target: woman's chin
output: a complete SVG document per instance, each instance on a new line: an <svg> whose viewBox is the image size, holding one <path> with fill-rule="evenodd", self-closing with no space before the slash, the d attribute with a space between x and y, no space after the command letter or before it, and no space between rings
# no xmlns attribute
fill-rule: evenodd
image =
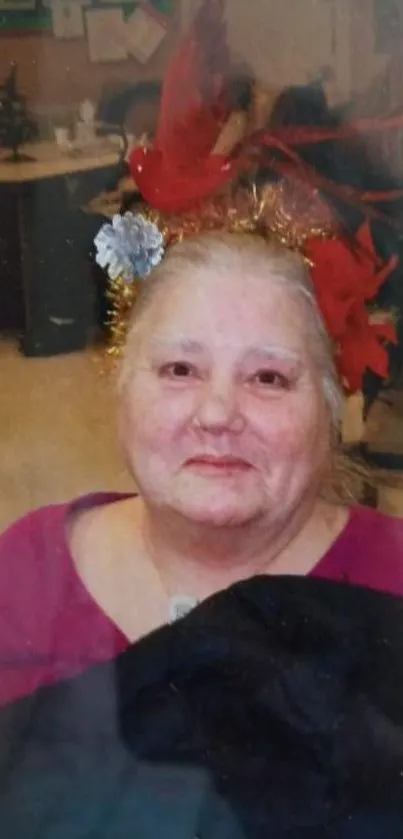
<svg viewBox="0 0 403 839"><path fill-rule="evenodd" d="M155 492L156 487L144 487L144 497L152 498L156 505L181 516L190 522L217 527L226 527L243 525L263 514L267 505L267 490L255 476L240 476L235 479L218 480L217 477L186 475L182 473L169 480L161 480L159 489Z"/></svg>
<svg viewBox="0 0 403 839"><path fill-rule="evenodd" d="M224 492L218 497L206 497L199 493L196 497L189 496L177 499L175 506L178 512L186 518L196 523L208 525L215 527L226 527L243 525L258 515L260 505L255 500L232 496L226 497Z"/></svg>

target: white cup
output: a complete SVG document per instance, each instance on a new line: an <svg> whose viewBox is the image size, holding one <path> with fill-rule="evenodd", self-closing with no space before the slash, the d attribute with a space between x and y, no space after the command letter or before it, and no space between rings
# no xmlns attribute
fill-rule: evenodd
<svg viewBox="0 0 403 839"><path fill-rule="evenodd" d="M78 121L76 124L75 135L75 141L76 145L80 148L85 148L94 145L96 141L96 137L93 124L88 124L82 121Z"/></svg>
<svg viewBox="0 0 403 839"><path fill-rule="evenodd" d="M70 141L69 130L64 127L55 127L54 132L55 140L57 145L61 151L65 151L69 149L71 144Z"/></svg>
<svg viewBox="0 0 403 839"><path fill-rule="evenodd" d="M108 134L107 138L110 145L115 147L119 149L122 149L123 145L123 139L121 135L117 134Z"/></svg>

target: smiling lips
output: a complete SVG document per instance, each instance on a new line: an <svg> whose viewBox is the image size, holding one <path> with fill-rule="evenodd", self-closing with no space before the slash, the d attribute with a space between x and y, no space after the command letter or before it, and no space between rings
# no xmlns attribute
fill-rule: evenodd
<svg viewBox="0 0 403 839"><path fill-rule="evenodd" d="M186 462L186 466L190 466L203 471L208 471L211 473L221 474L225 472L243 472L248 471L252 468L251 465L244 460L235 457L227 456L200 455L191 458Z"/></svg>

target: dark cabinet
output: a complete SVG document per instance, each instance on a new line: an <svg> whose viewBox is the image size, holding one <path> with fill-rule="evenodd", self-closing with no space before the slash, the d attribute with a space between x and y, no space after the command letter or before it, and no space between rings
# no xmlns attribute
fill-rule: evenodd
<svg viewBox="0 0 403 839"><path fill-rule="evenodd" d="M82 349L92 341L100 325L100 297L91 254L93 238L103 219L84 212L81 208L84 196L94 190L92 172L72 176L49 177L18 184L0 184L0 329L16 331L21 335L21 349L27 356L46 356ZM97 178L103 177L98 170Z"/></svg>
<svg viewBox="0 0 403 839"><path fill-rule="evenodd" d="M0 331L23 332L25 320L24 313L24 301L20 260L20 249L18 203L16 199L14 186L0 185Z"/></svg>

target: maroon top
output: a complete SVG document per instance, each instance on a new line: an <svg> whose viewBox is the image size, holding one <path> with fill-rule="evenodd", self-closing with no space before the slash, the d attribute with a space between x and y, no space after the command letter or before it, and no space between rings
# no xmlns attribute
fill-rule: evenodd
<svg viewBox="0 0 403 839"><path fill-rule="evenodd" d="M88 496L69 504L49 506L32 512L11 526L0 538L0 705L29 693L41 684L53 682L80 672L93 663L109 660L128 647L129 641L99 607L84 586L75 569L66 538L66 522L72 511L120 500L126 496L115 494L99 494ZM346 528L311 572L313 576L359 584L403 596L403 521L387 517L375 511L357 506L352 508Z"/></svg>

